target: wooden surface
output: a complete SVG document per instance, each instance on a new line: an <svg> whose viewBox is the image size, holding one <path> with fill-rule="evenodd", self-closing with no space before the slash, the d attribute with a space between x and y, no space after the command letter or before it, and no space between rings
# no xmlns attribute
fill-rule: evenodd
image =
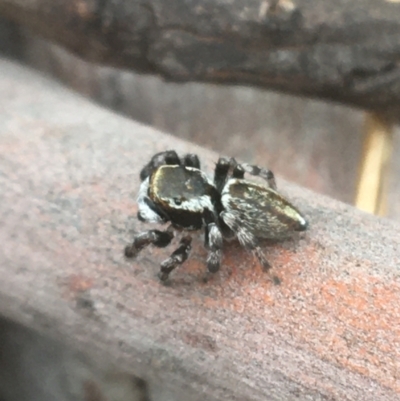
<svg viewBox="0 0 400 401"><path fill-rule="evenodd" d="M247 162L266 165L284 178L315 191L351 204L355 198L362 146L365 113L345 106L258 89L234 86L228 87L200 83L182 84L165 82L158 78L100 66L80 59L56 45L25 33L21 34L23 45L15 39L13 45L22 55L21 62L28 64L59 80L72 89L139 122L145 123L175 136L228 156L234 156Z"/></svg>
<svg viewBox="0 0 400 401"><path fill-rule="evenodd" d="M143 73L157 74L174 81L201 81L230 84L247 84L295 94L334 100L355 106L384 112L398 120L400 99L400 75L398 66L400 29L398 18L400 3L392 1L356 0L351 1L341 0L284 0L276 1L252 0L217 1L201 0L171 0L167 3L161 0L140 1L136 0L108 0L97 2L82 0L71 2L60 0L34 0L30 1L0 0L0 14L60 44L89 61L130 69Z"/></svg>
<svg viewBox="0 0 400 401"><path fill-rule="evenodd" d="M278 186L305 214L311 223L309 232L297 239L266 248L266 255L283 281L280 286L273 286L252 258L234 242L227 246L221 272L207 283L202 282L206 256L201 240L195 242L190 260L172 276L169 286L161 285L156 276L160 261L172 250L147 250L134 262L123 259L123 249L136 231L145 229L135 220L139 170L154 152L169 148L199 153L206 171L210 172L218 155L123 118L92 104L34 73L4 60L0 62L0 188L0 242L0 308L1 314L70 343L76 348L116 364L122 369L142 376L154 387L162 388L175 400L275 400L398 400L400 396L400 315L399 226L391 221L375 218L345 205L282 181L278 175Z"/></svg>
<svg viewBox="0 0 400 401"><path fill-rule="evenodd" d="M94 64L75 56L59 46L33 35L25 30L0 20L0 30L3 34L3 50L8 54L12 54L22 62L58 79L69 87L101 104L141 122L225 155L231 155L253 164L266 164L282 177L320 193L351 204L355 203L366 132L372 131L365 112L333 103L287 95L255 88L233 86L229 87L199 83L181 84L166 82L157 77L147 76ZM383 201L383 215L399 220L400 215L398 205L399 193L396 178L399 170L397 164L399 126L394 124L392 158L384 170ZM366 197L371 198L370 191Z"/></svg>

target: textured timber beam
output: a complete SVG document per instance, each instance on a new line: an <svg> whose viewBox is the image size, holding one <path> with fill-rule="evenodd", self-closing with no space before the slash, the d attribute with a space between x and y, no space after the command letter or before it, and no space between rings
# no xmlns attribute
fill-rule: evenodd
<svg viewBox="0 0 400 401"><path fill-rule="evenodd" d="M299 239L266 247L266 252L282 282L280 286L271 284L250 256L234 242L227 247L221 271L207 283L203 282L206 255L200 239L193 245L192 258L173 274L169 286L162 285L156 276L160 262L171 250L147 250L135 262L123 259L123 250L135 232L145 227L135 220L139 169L154 152L173 147L179 152L198 151L206 171L211 171L217 155L130 121L94 105L36 74L6 61L0 61L0 188L0 242L0 314L52 336L65 339L76 348L105 357L128 372L135 372L172 394L174 400L280 400L397 400L400 395L400 320L399 225L360 212L351 207L278 180L278 185L301 209L310 220L310 231Z"/></svg>
<svg viewBox="0 0 400 401"><path fill-rule="evenodd" d="M169 80L180 81L200 81L230 84L248 84L295 94L329 99L368 109L384 112L397 118L400 106L400 70L398 62L400 55L400 3L396 1L354 0L235 0L226 2L222 0L101 0L82 0L73 2L62 0L0 0L1 14L64 46L88 60L151 74L158 74Z"/></svg>

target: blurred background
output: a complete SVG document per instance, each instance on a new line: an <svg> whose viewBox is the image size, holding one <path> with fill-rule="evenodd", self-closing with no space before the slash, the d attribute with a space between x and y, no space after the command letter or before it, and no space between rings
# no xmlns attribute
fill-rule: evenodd
<svg viewBox="0 0 400 401"><path fill-rule="evenodd" d="M0 52L60 81L68 87L99 103L131 118L228 156L234 156L244 161L269 167L279 176L318 192L359 207L363 210L396 219L400 218L399 183L395 178L400 167L396 156L400 150L399 130L375 116L350 107L324 101L297 97L250 87L217 85L198 83L168 83L157 77L101 66L84 61L55 44L42 39L31 32L6 20L0 20Z"/></svg>

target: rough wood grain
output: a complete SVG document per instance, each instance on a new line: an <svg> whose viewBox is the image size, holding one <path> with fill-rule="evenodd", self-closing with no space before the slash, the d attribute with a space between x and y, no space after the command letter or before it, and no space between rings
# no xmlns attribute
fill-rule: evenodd
<svg viewBox="0 0 400 401"><path fill-rule="evenodd" d="M400 70L397 62L400 51L400 24L398 18L400 3L391 1L357 0L333 0L329 1L309 0L233 0L228 2L221 0L171 0L167 2L160 0L77 0L72 2L60 0L0 0L0 14L24 25L89 60L146 73L157 74L174 81L202 81L235 84L248 84L301 95L325 98L357 106L381 111L397 117L400 103Z"/></svg>
<svg viewBox="0 0 400 401"><path fill-rule="evenodd" d="M163 81L157 77L142 75L90 63L45 40L25 35L26 47L24 62L58 79L76 91L139 122L147 124L165 132L229 156L234 156L248 163L266 165L284 178L317 192L348 203L353 204L356 191L362 147L365 113L349 107L319 100L296 97L252 87L234 86L221 86L198 83L182 85Z"/></svg>
<svg viewBox="0 0 400 401"><path fill-rule="evenodd" d="M130 372L138 373L171 394L175 400L276 400L398 400L400 395L400 315L399 226L390 221L374 218L342 204L278 180L278 185L300 208L310 220L311 230L302 238L266 248L269 260L282 280L282 286L273 286L249 255L234 243L227 246L222 271L206 284L203 280L205 253L200 240L195 244L192 258L172 276L170 286L161 285L156 276L159 262L170 250L148 250L134 262L123 260L122 251L134 232L144 228L135 218L139 168L155 152L172 146L180 152L192 151L200 153L206 171L210 171L217 155L135 123L93 105L49 81L9 62L0 61L1 117L0 134L0 242L0 313L15 320L72 343L76 347L105 358Z"/></svg>

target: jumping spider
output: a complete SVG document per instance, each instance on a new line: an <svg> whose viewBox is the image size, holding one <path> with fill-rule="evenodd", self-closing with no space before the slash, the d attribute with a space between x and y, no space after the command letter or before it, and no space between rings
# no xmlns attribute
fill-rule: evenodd
<svg viewBox="0 0 400 401"><path fill-rule="evenodd" d="M201 171L198 157L193 154L188 154L181 158L172 150L155 154L139 175L142 182L138 197L138 219L145 222L158 223L171 223L165 231L151 230L140 233L134 239L132 245L126 247L125 252L126 257L134 257L144 248L149 245L160 247L168 247L174 236L174 230L194 231L205 228L205 245L209 250L207 261L208 271L213 273L219 271L222 255L223 239L236 237L244 248L253 252L265 270L269 270L271 266L266 259L259 245L259 239L283 239L288 237L295 231L304 231L307 227L307 222L300 212L287 200L277 192L274 176L270 170L247 164L238 164L234 159L220 158L215 167L213 182ZM188 233L182 237L179 247L172 253L170 257L161 263L160 280L166 280L171 272L188 258L191 248L191 237ZM266 181L266 186L244 179L244 173L260 177Z"/></svg>

